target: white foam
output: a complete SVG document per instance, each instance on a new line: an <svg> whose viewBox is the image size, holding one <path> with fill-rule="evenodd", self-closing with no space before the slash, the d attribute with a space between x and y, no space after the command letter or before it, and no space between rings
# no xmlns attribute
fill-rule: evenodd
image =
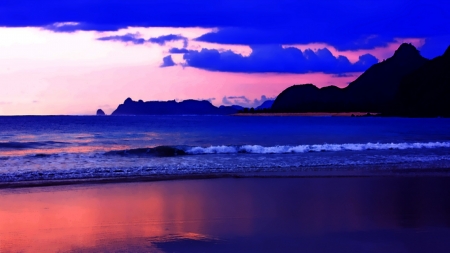
<svg viewBox="0 0 450 253"><path fill-rule="evenodd" d="M272 146L266 147L258 145L228 146L193 147L186 150L186 153L191 154L219 154L242 153L267 154L298 153L332 151L352 151L375 150L384 150L395 149L399 150L410 149L433 148L450 148L450 142L417 142L415 143L357 143L335 144L325 144L305 145L289 146L285 145L279 146Z"/></svg>
<svg viewBox="0 0 450 253"><path fill-rule="evenodd" d="M230 146L226 146L223 145L221 146L200 147L194 147L187 150L186 152L190 154L223 154L232 153L236 153L239 151L234 147Z"/></svg>

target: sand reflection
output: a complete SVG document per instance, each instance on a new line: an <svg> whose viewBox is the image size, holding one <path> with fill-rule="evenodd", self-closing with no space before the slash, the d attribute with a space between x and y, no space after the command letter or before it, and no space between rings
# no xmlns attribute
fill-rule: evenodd
<svg viewBox="0 0 450 253"><path fill-rule="evenodd" d="M155 183L146 183L66 187L53 187L2 191L0 197L0 252L15 252L19 251L33 252L37 249L46 249L45 252L65 251L80 247L85 248L94 248L105 243L136 238L165 238L170 235L196 240L208 238L206 234L210 231L216 231L214 223L222 223L224 218L229 221L243 217L250 217L251 211L250 203L246 202L245 195L234 200L239 204L239 211L222 216L228 211L216 204L210 205L214 200L209 193L202 194L204 187L189 187L190 183L168 182L159 182ZM233 226L238 226L238 231L244 233L249 230L251 223L238 221ZM197 231L207 233L202 234Z"/></svg>
<svg viewBox="0 0 450 253"><path fill-rule="evenodd" d="M30 252L43 251L48 252L81 250L94 251L105 251L121 249L139 251L160 251L165 242L180 241L196 241L213 242L211 247L240 238L247 238L239 245L244 246L256 241L258 246L268 238L277 238L289 246L302 241L303 245L313 242L320 243L317 238L370 231L394 231L407 228L418 229L437 226L449 228L450 224L449 179L419 179L409 178L391 179L369 178L298 178L294 179L225 179L178 181L33 188L0 190L0 252ZM262 248L270 249L271 244Z"/></svg>

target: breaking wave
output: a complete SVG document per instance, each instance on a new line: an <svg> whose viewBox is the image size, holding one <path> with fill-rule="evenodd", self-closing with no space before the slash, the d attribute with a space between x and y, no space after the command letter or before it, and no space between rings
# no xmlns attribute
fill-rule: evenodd
<svg viewBox="0 0 450 253"><path fill-rule="evenodd" d="M414 143L369 143L305 145L289 146L265 146L255 145L198 147L186 146L163 146L112 151L106 152L41 154L20 156L3 157L0 161L0 188L7 187L7 182L15 182L65 180L109 179L150 177L156 180L169 178L173 179L198 176L207 178L238 175L243 176L256 176L270 173L266 175L287 176L298 175L302 176L315 175L335 176L340 175L379 175L375 173L415 173L419 175L429 173L450 176L450 156L447 148L450 148L450 142L418 142ZM350 151L344 155L338 155L339 151L343 152Z"/></svg>
<svg viewBox="0 0 450 253"><path fill-rule="evenodd" d="M204 147L196 146L159 146L151 148L141 148L121 150L117 150L106 152L105 155L119 155L124 156L128 155L149 156L165 157L189 155L222 154L235 154L239 153L258 154L283 154L296 153L319 152L352 151L379 150L394 150L417 149L428 148L426 149L441 148L450 148L450 142L417 142L415 143L357 143L333 144L295 145L297 146L285 145L272 146L250 145L246 145L234 146L224 145Z"/></svg>
<svg viewBox="0 0 450 253"><path fill-rule="evenodd" d="M188 154L216 154L239 153L271 154L296 153L314 152L335 151L352 151L375 150L383 150L396 149L400 150L407 149L436 148L446 148L450 147L450 142L430 142L422 143L418 142L416 143L368 143L362 144L358 143L336 144L327 144L305 145L290 146L286 145L265 147L258 145L228 146L193 147L184 151Z"/></svg>

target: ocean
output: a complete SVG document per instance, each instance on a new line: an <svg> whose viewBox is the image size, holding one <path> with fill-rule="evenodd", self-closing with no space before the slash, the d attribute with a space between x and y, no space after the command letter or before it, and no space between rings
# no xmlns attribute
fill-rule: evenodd
<svg viewBox="0 0 450 253"><path fill-rule="evenodd" d="M49 182L63 180L122 179L126 178L145 179L200 177L221 177L236 176L248 177L345 176L402 175L450 175L450 118L395 118L373 117L327 117L275 116L187 116L0 116L0 184L35 182Z"/></svg>

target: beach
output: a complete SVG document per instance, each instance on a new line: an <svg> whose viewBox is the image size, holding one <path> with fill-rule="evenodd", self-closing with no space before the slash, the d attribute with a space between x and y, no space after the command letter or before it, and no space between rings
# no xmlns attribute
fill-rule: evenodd
<svg viewBox="0 0 450 253"><path fill-rule="evenodd" d="M450 152L449 119L441 118L327 117L294 117L172 116L101 117L76 116L2 117L2 132L0 143L0 252L382 252L450 252Z"/></svg>
<svg viewBox="0 0 450 253"><path fill-rule="evenodd" d="M293 178L229 178L95 184L0 189L0 252L213 252L429 252L450 252L450 220L450 177L423 176L419 177L404 176L374 177L315 177Z"/></svg>

